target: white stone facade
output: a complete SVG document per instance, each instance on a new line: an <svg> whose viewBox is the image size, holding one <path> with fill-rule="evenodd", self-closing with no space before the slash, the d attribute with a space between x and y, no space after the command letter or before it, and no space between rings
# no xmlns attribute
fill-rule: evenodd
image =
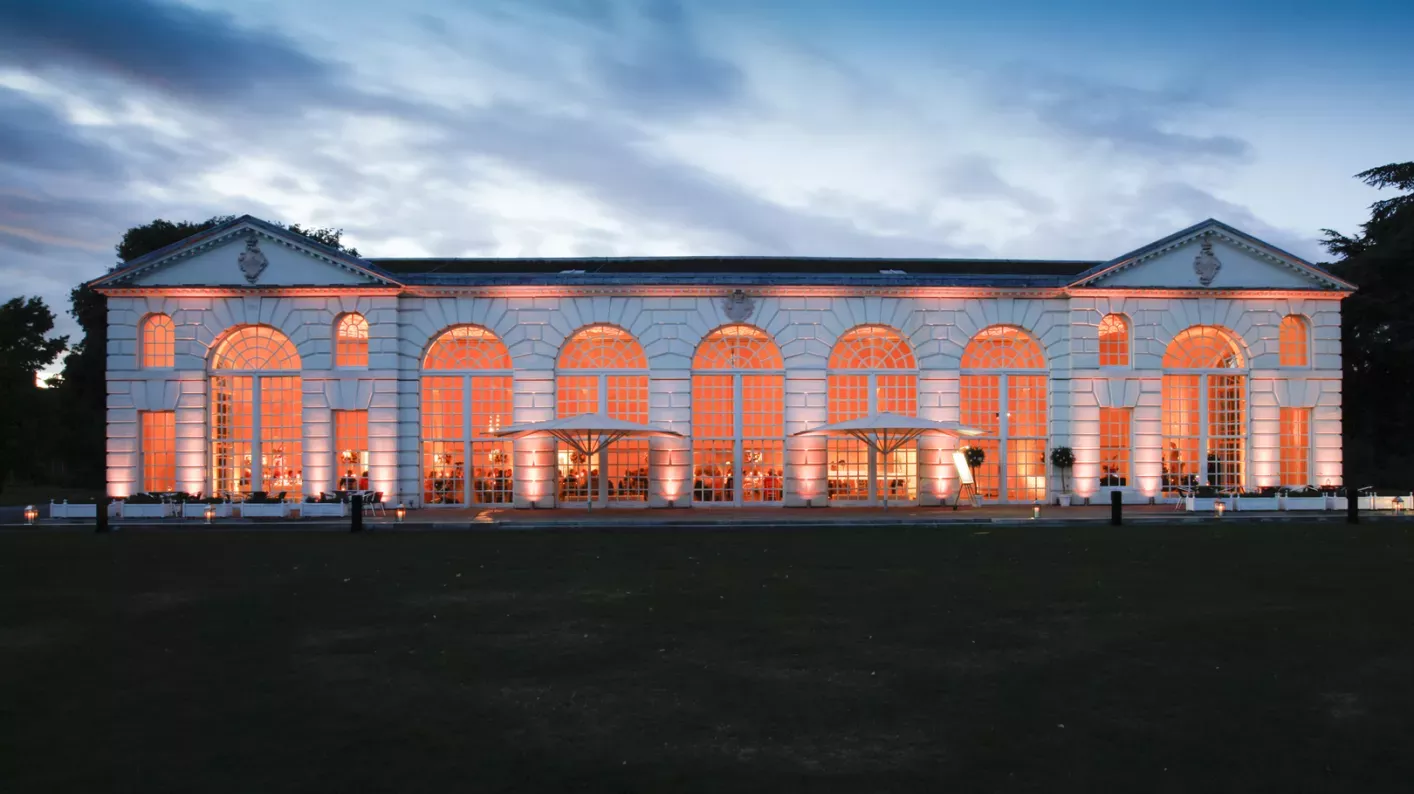
<svg viewBox="0 0 1414 794"><path fill-rule="evenodd" d="M837 338L862 324L896 328L917 357L917 413L927 419L960 421L960 360L978 331L1000 325L1023 329L1044 351L1048 389L1048 445L1075 449L1074 493L1093 497L1099 490L1099 412L1102 407L1132 408L1133 475L1126 491L1143 502L1159 494L1165 451L1161 401L1164 353L1177 334L1193 326L1225 327L1241 344L1248 393L1244 475L1247 486L1276 485L1280 408L1309 408L1312 480L1339 485L1342 475L1340 302L1351 286L1302 270L1308 265L1222 227L1199 227L1058 285L900 284L898 278L844 279L838 284L797 283L789 274L740 286L741 278L724 273L720 283L669 283L626 275L597 284L551 275L537 285L401 283L371 260L366 269L247 218L183 247L147 258L94 283L109 295L107 472L110 493L119 497L142 488L139 411L175 411L177 486L191 492L211 490L209 387L211 347L229 330L246 325L272 326L290 339L301 358L304 490L332 490L337 475L331 423L334 410L366 409L371 486L415 507L424 494L420 402L423 357L441 332L462 324L488 329L505 344L513 363L513 422L523 424L556 418L556 360L566 339L585 326L610 323L633 334L649 361L649 423L687 436L651 441L648 507L682 505L691 477L693 351L710 332L727 325L728 293L740 287L755 303L746 322L774 339L785 362L785 506L826 505L825 440L791 435L826 423L828 360ZM515 507L554 506L551 441L519 440L514 447ZM919 441L918 503L936 505L956 493L957 479L949 454L954 439L936 435ZM350 311L367 318L369 337L367 367L336 367L333 354L335 320ZM172 317L175 347L171 368L142 367L139 352L140 323L154 312ZM1129 366L1100 367L1098 325L1111 312L1128 317L1132 338ZM1217 238L1217 255L1236 281L1198 290L1191 266L1196 239ZM1278 327L1289 314L1309 322L1309 354L1306 366L1280 366ZM272 262L259 284L242 284L233 260L242 234L259 234ZM1049 491L1060 490L1058 475L1049 471Z"/></svg>

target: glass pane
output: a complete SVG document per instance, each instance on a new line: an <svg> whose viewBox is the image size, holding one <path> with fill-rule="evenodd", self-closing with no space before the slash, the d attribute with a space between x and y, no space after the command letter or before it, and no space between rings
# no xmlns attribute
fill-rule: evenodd
<svg viewBox="0 0 1414 794"><path fill-rule="evenodd" d="M335 424L335 452L338 464L336 469L338 476L336 484L338 490L367 490L369 481L368 468L368 412L363 410L352 411L336 410L334 414Z"/></svg>
<svg viewBox="0 0 1414 794"><path fill-rule="evenodd" d="M1200 484L1205 472L1199 462L1199 450L1201 437L1199 391L1202 375L1164 375L1162 382L1162 415L1165 457L1162 469L1163 489L1171 492L1180 487L1192 487Z"/></svg>
<svg viewBox="0 0 1414 794"><path fill-rule="evenodd" d="M233 331L219 344L213 357L213 368L241 370L300 369L300 358L294 346L282 332L267 326L244 326Z"/></svg>
<svg viewBox="0 0 1414 794"><path fill-rule="evenodd" d="M174 326L171 318L164 314L155 314L147 317L143 324L143 333L141 342L142 366L148 368L170 368L174 366Z"/></svg>
<svg viewBox="0 0 1414 794"><path fill-rule="evenodd" d="M302 440L303 436L302 399L300 377L261 377L260 388L260 440L262 489L273 495L283 492L302 493Z"/></svg>
<svg viewBox="0 0 1414 794"><path fill-rule="evenodd" d="M1122 315L1110 314L1103 318L1099 327L1099 366L1129 366L1129 326L1127 321Z"/></svg>
<svg viewBox="0 0 1414 794"><path fill-rule="evenodd" d="M648 442L644 440L621 440L601 453L606 473L604 487L610 502L645 502L647 498L648 478Z"/></svg>
<svg viewBox="0 0 1414 794"><path fill-rule="evenodd" d="M871 499L869 480L872 461L872 450L861 441L855 439L831 437L828 442L828 487L829 499L837 501L867 501Z"/></svg>
<svg viewBox="0 0 1414 794"><path fill-rule="evenodd" d="M1280 412L1280 457L1279 480L1280 484L1294 486L1311 484L1311 460L1310 409L1300 408L1282 408Z"/></svg>
<svg viewBox="0 0 1414 794"><path fill-rule="evenodd" d="M365 317L355 313L342 316L337 323L336 337L335 364L339 367L366 367L368 363L368 344L369 330Z"/></svg>
<svg viewBox="0 0 1414 794"><path fill-rule="evenodd" d="M472 502L478 504L513 504L513 486L512 451L510 441L480 441L472 444L472 454L477 466L473 469L472 490Z"/></svg>
<svg viewBox="0 0 1414 794"><path fill-rule="evenodd" d="M423 449L424 490L423 499L425 504L434 505L464 504L465 462L463 458L464 444L460 441L424 441Z"/></svg>
<svg viewBox="0 0 1414 794"><path fill-rule="evenodd" d="M981 331L970 341L964 351L960 364L963 369L996 369L1045 368L1044 355L1039 345L1022 329L1011 326L992 326Z"/></svg>
<svg viewBox="0 0 1414 794"><path fill-rule="evenodd" d="M694 369L784 369L784 363L780 351L768 335L758 329L748 326L736 325L719 329L708 335L698 347L693 364Z"/></svg>
<svg viewBox="0 0 1414 794"><path fill-rule="evenodd" d="M840 338L832 350L828 365L831 369L867 369L916 368L916 362L909 346L895 329L879 325L869 325L853 329Z"/></svg>
<svg viewBox="0 0 1414 794"><path fill-rule="evenodd" d="M628 332L615 326L597 325L582 329L564 343L558 365L562 369L647 369L649 364L640 343Z"/></svg>
<svg viewBox="0 0 1414 794"><path fill-rule="evenodd" d="M171 411L141 412L143 487L147 492L176 492L175 412Z"/></svg>
<svg viewBox="0 0 1414 794"><path fill-rule="evenodd" d="M697 502L729 502L735 500L734 459L734 442L730 440L698 440L694 437L693 454L693 499Z"/></svg>
<svg viewBox="0 0 1414 794"><path fill-rule="evenodd" d="M744 448L742 466L741 500L748 503L767 503L780 502L783 497L783 475L784 443L779 440L747 440L743 442Z"/></svg>
<svg viewBox="0 0 1414 794"><path fill-rule="evenodd" d="M254 379L249 376L224 377L211 377L212 495L244 493L250 492L253 473L252 446L254 439Z"/></svg>
<svg viewBox="0 0 1414 794"><path fill-rule="evenodd" d="M1007 500L1014 502L1032 502L1045 500L1047 494L1046 465L1046 439L1014 439L1007 440Z"/></svg>
<svg viewBox="0 0 1414 794"><path fill-rule="evenodd" d="M1129 486L1131 454L1131 409L1102 407L1100 411L1100 487L1120 487Z"/></svg>
<svg viewBox="0 0 1414 794"><path fill-rule="evenodd" d="M510 369L512 364L507 348L490 330L474 326L461 326L447 330L433 342L424 361L424 369L487 370Z"/></svg>

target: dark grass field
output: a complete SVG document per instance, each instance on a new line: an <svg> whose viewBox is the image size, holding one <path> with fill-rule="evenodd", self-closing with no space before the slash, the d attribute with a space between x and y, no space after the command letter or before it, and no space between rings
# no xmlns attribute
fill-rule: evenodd
<svg viewBox="0 0 1414 794"><path fill-rule="evenodd" d="M820 791L1355 792L1414 791L1414 535L1399 526L1232 525L1221 527L858 529L825 531L416 534L0 534L0 792Z"/></svg>

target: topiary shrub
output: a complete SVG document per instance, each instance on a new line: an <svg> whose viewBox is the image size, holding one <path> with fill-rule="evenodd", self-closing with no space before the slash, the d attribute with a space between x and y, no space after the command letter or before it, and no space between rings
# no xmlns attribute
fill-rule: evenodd
<svg viewBox="0 0 1414 794"><path fill-rule="evenodd" d="M963 447L964 456L970 469L975 470L981 467L986 462L986 455L985 450L979 447L970 447Z"/></svg>
<svg viewBox="0 0 1414 794"><path fill-rule="evenodd" d="M1053 466L1060 470L1062 479L1062 493L1068 493L1068 473L1075 463L1075 458L1072 448L1065 446L1057 446L1051 450L1050 461Z"/></svg>

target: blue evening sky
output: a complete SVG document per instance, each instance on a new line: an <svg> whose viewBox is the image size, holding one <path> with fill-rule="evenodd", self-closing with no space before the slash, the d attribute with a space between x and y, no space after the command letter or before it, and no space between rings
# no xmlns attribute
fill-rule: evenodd
<svg viewBox="0 0 1414 794"><path fill-rule="evenodd" d="M220 213L341 227L364 254L391 256L727 254L1109 258L1211 215L1316 261L1323 226L1353 232L1378 194L1350 177L1365 168L1414 158L1414 52L1398 32L1414 29L1414 2L1020 2L661 0L195 0L0 0L0 266L10 294L40 294L62 311L72 284L104 272L123 229L155 218L198 219Z"/></svg>

